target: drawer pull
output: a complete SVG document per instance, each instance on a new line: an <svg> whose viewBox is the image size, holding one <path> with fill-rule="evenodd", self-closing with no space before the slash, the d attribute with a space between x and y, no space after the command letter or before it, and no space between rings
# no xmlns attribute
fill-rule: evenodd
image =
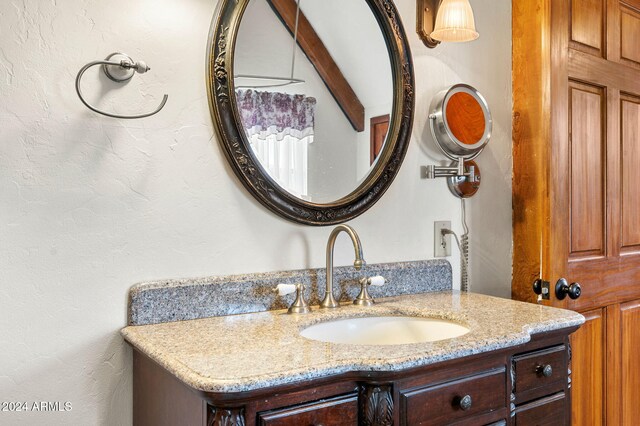
<svg viewBox="0 0 640 426"><path fill-rule="evenodd" d="M463 411L465 411L469 410L472 406L472 399L470 395L465 395L464 397L460 398L457 404Z"/></svg>
<svg viewBox="0 0 640 426"><path fill-rule="evenodd" d="M541 365L537 367L537 373L545 377L551 377L553 373L553 370L551 365L548 364L543 366Z"/></svg>

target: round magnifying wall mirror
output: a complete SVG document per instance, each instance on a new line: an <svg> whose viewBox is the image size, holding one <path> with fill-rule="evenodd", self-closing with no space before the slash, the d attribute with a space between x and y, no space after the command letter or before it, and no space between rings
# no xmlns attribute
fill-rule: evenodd
<svg viewBox="0 0 640 426"><path fill-rule="evenodd" d="M470 160L478 156L482 151L491 138L492 126L491 114L487 103L483 96L473 87L465 84L457 84L437 94L431 104L430 119L431 132L437 145L448 158L455 160L461 159Z"/></svg>
<svg viewBox="0 0 640 426"><path fill-rule="evenodd" d="M392 0L284 0L220 0L209 38L208 89L212 116L223 151L239 179L257 200L274 212L290 220L311 225L328 225L345 222L363 213L382 196L393 180L406 154L413 120L414 86L413 70L407 38Z"/></svg>

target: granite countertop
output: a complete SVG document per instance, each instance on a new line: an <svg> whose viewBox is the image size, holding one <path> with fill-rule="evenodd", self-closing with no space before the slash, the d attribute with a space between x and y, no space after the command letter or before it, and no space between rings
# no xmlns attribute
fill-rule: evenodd
<svg viewBox="0 0 640 426"><path fill-rule="evenodd" d="M476 294L445 291L379 299L374 307L345 305L333 310L321 310L316 307L311 313L304 315L289 315L284 310L215 317L150 325L130 326L122 329L122 334L129 343L165 368L189 386L202 391L226 393L248 391L333 375L351 371L396 371L509 347L529 342L530 335L583 324L585 318L576 312ZM461 337L435 342L389 346L336 344L313 341L300 336L298 331L312 324L334 319L387 315L403 315L442 318L455 321L471 329L469 333Z"/></svg>

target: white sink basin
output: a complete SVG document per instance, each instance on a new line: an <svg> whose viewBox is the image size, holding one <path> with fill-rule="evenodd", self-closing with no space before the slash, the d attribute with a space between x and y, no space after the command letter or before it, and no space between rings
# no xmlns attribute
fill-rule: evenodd
<svg viewBox="0 0 640 426"><path fill-rule="evenodd" d="M313 325L301 331L300 335L309 339L323 342L358 345L393 345L431 342L449 339L465 335L470 331L468 328L454 322L440 319L430 318L390 316L352 318L325 322Z"/></svg>

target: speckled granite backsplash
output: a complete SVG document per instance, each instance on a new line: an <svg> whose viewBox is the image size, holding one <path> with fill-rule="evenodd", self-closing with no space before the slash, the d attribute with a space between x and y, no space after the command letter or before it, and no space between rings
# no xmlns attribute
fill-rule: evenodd
<svg viewBox="0 0 640 426"><path fill-rule="evenodd" d="M324 294L325 280L325 268L204 278L158 281L136 284L130 289L128 320L129 325L142 325L236 314L268 311L287 308L293 301L295 295L278 296L274 289L278 283L290 284L301 283L305 284L305 298L313 305L317 305ZM387 281L386 286L369 288L373 298L448 290L452 289L452 276L451 265L444 259L367 265L359 272L350 266L334 267L334 295L341 301L353 300L359 292L360 287L358 281L362 276L382 275Z"/></svg>

